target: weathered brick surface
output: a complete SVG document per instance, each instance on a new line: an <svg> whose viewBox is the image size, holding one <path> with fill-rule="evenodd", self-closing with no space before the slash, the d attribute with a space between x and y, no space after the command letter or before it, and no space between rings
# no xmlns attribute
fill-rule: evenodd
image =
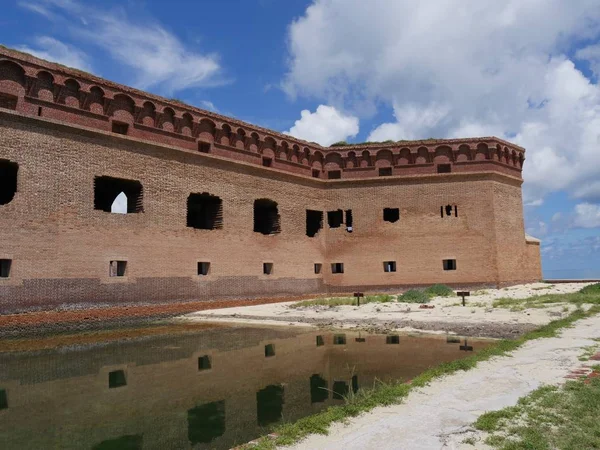
<svg viewBox="0 0 600 450"><path fill-rule="evenodd" d="M524 150L495 138L410 142L387 145L327 149L214 114L172 102L8 50L0 50L0 93L6 97L0 112L0 158L19 164L17 193L11 202L0 206L0 258L13 259L10 278L0 278L0 313L74 305L166 302L239 297L297 295L319 292L378 289L441 282L458 286L504 284L541 279L538 243L526 243L522 215L521 174ZM94 178L99 175L139 181L143 186L143 213L122 215L94 210ZM186 202L189 194L206 192L221 197L223 204L223 229L199 230L186 227ZM253 201L265 197L278 203L282 233L268 236L253 232ZM353 232L327 226L327 210L353 210ZM323 229L312 239L306 235L306 209L325 211ZM111 260L127 260L127 277L108 277ZM400 208L400 220L395 223L383 222L383 208ZM129 124L127 136L110 133L112 120ZM196 275L197 261L211 262L210 274L204 278ZM459 216L440 217L441 206L457 205ZM443 259L456 259L457 271L443 271ZM397 272L384 273L383 261L397 261ZM379 168L392 166L394 177L377 177ZM344 262L344 274L332 274L330 263ZM451 164L452 174L437 174L437 164ZM274 263L273 275L262 275L262 262ZM327 180L328 170L342 170L341 180ZM201 142L211 143L209 155L198 151ZM272 168L262 167L262 157L274 158ZM314 263L323 263L322 274L314 274ZM317 170L320 179L313 179L311 170Z"/></svg>

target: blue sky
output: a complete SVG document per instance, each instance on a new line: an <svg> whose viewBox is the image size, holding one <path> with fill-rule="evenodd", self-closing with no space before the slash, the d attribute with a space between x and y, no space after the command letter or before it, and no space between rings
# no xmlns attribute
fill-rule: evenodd
<svg viewBox="0 0 600 450"><path fill-rule="evenodd" d="M543 266L546 277L600 277L600 8L597 0L432 0L255 0L149 1L22 0L4 3L0 23L0 43L120 82L326 145L333 142L441 137L499 136L526 147L524 197L527 232L543 240Z"/></svg>

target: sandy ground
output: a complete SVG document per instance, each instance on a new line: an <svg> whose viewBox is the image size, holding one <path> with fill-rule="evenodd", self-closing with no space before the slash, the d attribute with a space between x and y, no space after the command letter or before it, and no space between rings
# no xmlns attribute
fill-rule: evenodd
<svg viewBox="0 0 600 450"><path fill-rule="evenodd" d="M452 449L469 450L490 448L482 442L483 435L472 429L471 424L484 412L499 409L516 404L517 400L544 384L560 384L570 371L589 364L578 361L578 356L582 355L586 346L599 346L592 338L600 338L600 315L577 322L573 328L565 329L560 337L539 339L530 341L509 356L495 358L480 364L474 369L445 377L411 393L401 405L376 408L371 412L351 420L346 424L334 424L328 436L314 435L292 448L297 449L344 449L375 449L422 450ZM477 441L474 446L462 443L466 437L474 437Z"/></svg>
<svg viewBox="0 0 600 450"><path fill-rule="evenodd" d="M522 311L511 311L505 308L492 308L493 301L500 298L523 298L550 293L572 293L582 288L586 283L547 284L543 283L535 283L502 289L490 289L472 292L468 298L466 308L460 305L461 299L457 297L435 298L428 305L434 305L434 309L419 309L420 305L395 302L389 303L370 303L359 307L351 306L339 306L335 307L319 306L296 308L290 308L291 302L240 307L197 312L183 316L184 320L201 321L232 321L273 325L285 323L285 325L309 324L335 328L359 328L377 332L384 332L394 330L451 333L472 336L503 338L517 336L568 314L576 307L572 305L558 305L545 308L533 308Z"/></svg>

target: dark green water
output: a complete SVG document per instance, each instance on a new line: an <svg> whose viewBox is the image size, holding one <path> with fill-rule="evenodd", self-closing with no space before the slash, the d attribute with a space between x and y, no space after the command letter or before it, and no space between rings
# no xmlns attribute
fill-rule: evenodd
<svg viewBox="0 0 600 450"><path fill-rule="evenodd" d="M170 327L166 332L137 338L134 329L127 338L103 333L68 336L58 341L52 337L24 341L4 340L0 345L0 449L173 449L204 448L227 449L258 437L282 421L291 421L319 411L330 405L341 404L348 393L374 384L375 380L408 380L433 365L467 356L471 352L464 348L464 342L447 342L446 337L389 336L350 332L334 333L296 328L264 328L234 326L203 329ZM468 340L475 352L489 345L489 341Z"/></svg>

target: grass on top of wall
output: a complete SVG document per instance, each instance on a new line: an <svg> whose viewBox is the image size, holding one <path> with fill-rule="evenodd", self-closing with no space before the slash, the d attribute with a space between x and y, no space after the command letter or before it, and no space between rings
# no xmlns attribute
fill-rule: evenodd
<svg viewBox="0 0 600 450"><path fill-rule="evenodd" d="M427 370L415 378L408 384L400 380L393 383L377 383L371 388L361 389L354 395L348 398L345 404L330 407L316 414L302 418L292 423L285 423L273 428L274 438L264 437L258 440L251 448L262 450L274 449L278 446L291 445L311 434L327 434L330 425L335 422L340 422L368 411L378 406L384 406L398 403L409 394L412 389L425 386L438 377L472 369L481 361L485 361L496 356L502 356L518 348L530 340L548 337L555 337L560 329L570 326L577 320L596 314L600 312L600 305L595 305L587 311L578 309L566 317L552 322L528 333L515 340L501 340L469 357L441 364ZM600 303L599 297L596 302Z"/></svg>

